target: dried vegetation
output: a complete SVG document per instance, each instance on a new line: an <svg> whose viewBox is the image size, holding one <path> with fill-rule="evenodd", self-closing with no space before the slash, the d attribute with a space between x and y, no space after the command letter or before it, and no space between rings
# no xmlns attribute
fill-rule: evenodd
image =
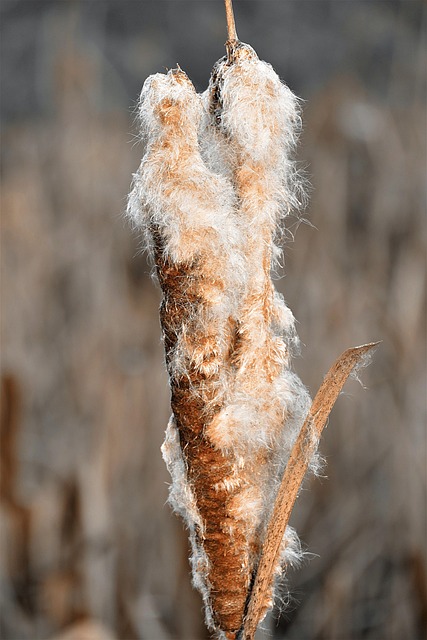
<svg viewBox="0 0 427 640"><path fill-rule="evenodd" d="M100 620L114 638L205 638L197 595L190 590L186 536L164 507L168 479L158 452L168 417L168 397L156 316L159 298L147 276L149 269L117 215L122 209L130 173L138 163L138 153L126 144L129 121L119 114L102 115L87 102L91 65L82 57L68 53L60 70L55 116L51 120L12 125L4 129L2 189L2 284L3 378L2 391L1 592L2 636L11 640L56 637L65 630L88 628L107 639L109 633L93 621ZM316 557L289 579L300 605L281 619L274 631L276 637L321 639L398 637L421 638L427 617L424 537L425 469L424 312L425 292L423 224L424 145L420 133L425 123L425 108L413 99L391 107L366 93L357 82L340 78L312 97L306 110L302 157L309 160L314 187L309 218L318 231L306 225L299 228L297 249L289 244L286 269L286 296L299 319L301 340L309 345L296 367L310 389L315 389L330 363L330 354L375 335L384 338L374 368L363 376L370 391L362 397L357 386L337 404L322 452L334 461L328 468L328 480L303 493L293 524Z"/></svg>
<svg viewBox="0 0 427 640"><path fill-rule="evenodd" d="M308 393L290 367L291 350L297 343L293 316L271 281L272 262L282 255L274 243L279 225L298 206L303 195L291 153L295 147L300 121L297 99L269 65L259 60L253 48L235 39L226 43L227 55L215 64L207 92L199 96L185 73L179 68L149 77L143 85L139 106L141 130L146 150L134 180L128 204L128 217L145 235L147 246L154 256L157 275L163 295L160 313L171 391L172 414L162 451L172 478L170 502L189 527L192 553L193 582L203 596L207 626L220 638L252 640L257 627L274 601L274 584L288 566L298 562L302 554L296 533L288 527L291 510L308 466L315 467L317 443L333 405L347 377L370 351L373 345L351 350L333 367L309 411Z"/></svg>

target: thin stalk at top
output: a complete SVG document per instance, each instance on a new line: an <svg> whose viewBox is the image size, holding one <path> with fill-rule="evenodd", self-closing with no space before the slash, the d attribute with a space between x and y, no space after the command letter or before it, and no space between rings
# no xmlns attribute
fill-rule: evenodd
<svg viewBox="0 0 427 640"><path fill-rule="evenodd" d="M228 38L229 41L237 41L238 39L235 23L232 0L225 0L225 7L227 24Z"/></svg>

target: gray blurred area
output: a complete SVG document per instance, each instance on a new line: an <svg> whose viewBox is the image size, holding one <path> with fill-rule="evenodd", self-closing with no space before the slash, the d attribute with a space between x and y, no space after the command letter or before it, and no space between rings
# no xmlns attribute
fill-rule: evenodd
<svg viewBox="0 0 427 640"><path fill-rule="evenodd" d="M200 596L190 588L187 534L166 503L169 478L159 451L170 409L158 318L159 291L150 277L151 267L123 216L129 185L142 153L134 117L138 94L146 76L180 64L201 91L206 88L213 63L223 55L226 36L223 1L61 0L1 0L2 345L0 606L2 640L205 640ZM364 386L350 380L335 408L320 448L326 461L325 477L307 481L291 518L309 552L303 567L288 574L282 598L258 637L292 640L424 640L427 622L425 301L426 295L426 3L419 1L235 0L237 30L304 100L304 130L298 155L313 184L305 225L290 220L286 233L284 270L276 283L296 316L303 348L294 366L314 395L332 361L347 347L382 339L371 366L360 374Z"/></svg>

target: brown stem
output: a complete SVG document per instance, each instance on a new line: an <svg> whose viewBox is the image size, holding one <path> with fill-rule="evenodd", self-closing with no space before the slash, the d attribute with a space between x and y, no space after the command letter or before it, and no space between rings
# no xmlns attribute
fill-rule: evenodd
<svg viewBox="0 0 427 640"><path fill-rule="evenodd" d="M227 25L228 37L228 41L237 41L238 39L235 23L233 8L232 4L232 0L225 0L225 6Z"/></svg>
<svg viewBox="0 0 427 640"><path fill-rule="evenodd" d="M343 386L351 372L378 343L372 343L349 349L342 354L330 369L315 397L307 417L292 450L279 488L274 507L269 523L253 587L251 593L243 630L243 640L253 640L257 627L267 608L265 603L268 602L274 578L274 570L277 565L282 541L297 496L311 457L314 452L331 410Z"/></svg>

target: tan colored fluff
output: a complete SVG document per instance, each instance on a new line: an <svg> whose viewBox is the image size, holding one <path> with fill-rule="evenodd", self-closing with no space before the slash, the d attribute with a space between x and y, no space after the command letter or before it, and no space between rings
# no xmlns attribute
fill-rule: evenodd
<svg viewBox="0 0 427 640"><path fill-rule="evenodd" d="M199 97L185 74L180 69L152 76L145 82L141 95L140 114L146 149L129 198L128 212L135 225L143 229L154 258L163 295L161 317L168 370L171 382L173 416L168 427L163 453L172 477L170 501L189 526L192 545L193 581L204 597L208 625L225 638L235 638L242 625L248 590L256 565L279 479L309 404L308 394L290 367L290 352L296 341L293 315L273 286L270 275L278 223L298 202L294 167L289 155L296 141L300 119L296 97L282 84L270 65L261 61L249 46L238 43L231 60L224 59L215 65L208 91ZM299 554L299 546L293 531L286 532L282 562L292 562Z"/></svg>
<svg viewBox="0 0 427 640"><path fill-rule="evenodd" d="M258 517L260 530L254 536L253 546L255 553L259 548L271 508L271 497L303 418L309 407L309 397L299 380L289 369L290 349L295 341L294 317L275 290L270 275L277 221L297 204L295 173L289 154L295 144L300 122L297 99L280 81L271 66L259 60L252 48L241 43L234 52L232 65L225 59L216 66L210 88L205 97L211 116L211 123L222 135L229 152L224 159L238 197L240 219L243 223L242 251L246 259L246 287L241 300L239 318L239 342L237 351L236 392L231 406L227 406L211 427L209 433L218 446L230 447L230 441L234 438L235 448L245 447L245 475L258 485L262 500ZM295 550L299 547L290 529L284 545L284 558L295 559ZM236 511L244 510L244 496L238 496L235 502ZM253 473L262 466L264 473ZM216 95L221 99L215 105Z"/></svg>

